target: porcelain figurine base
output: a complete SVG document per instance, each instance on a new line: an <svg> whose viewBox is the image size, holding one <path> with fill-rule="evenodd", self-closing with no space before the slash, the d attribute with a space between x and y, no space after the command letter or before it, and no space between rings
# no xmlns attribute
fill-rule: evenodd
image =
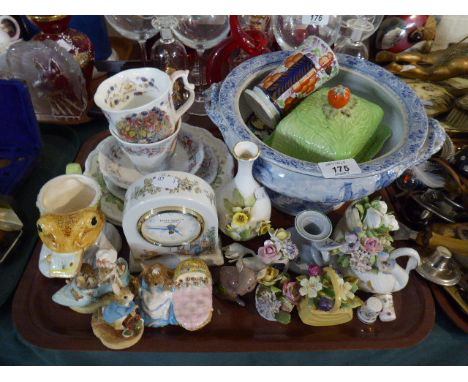
<svg viewBox="0 0 468 382"><path fill-rule="evenodd" d="M110 293L103 296L102 296L100 300L88 305L84 307L71 307L69 308L75 312L82 314L92 314L96 312L101 308L106 305L114 301L114 293Z"/></svg>
<svg viewBox="0 0 468 382"><path fill-rule="evenodd" d="M91 322L92 329L95 336L108 348L114 350L120 350L129 348L139 342L143 335L145 325L141 324L135 334L129 337L124 337L121 330L116 330L111 326L106 323L103 319L100 311L96 312L98 313L93 314Z"/></svg>

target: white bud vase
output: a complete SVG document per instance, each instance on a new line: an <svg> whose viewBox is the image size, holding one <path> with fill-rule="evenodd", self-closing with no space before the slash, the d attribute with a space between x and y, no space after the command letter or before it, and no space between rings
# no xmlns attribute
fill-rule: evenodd
<svg viewBox="0 0 468 382"><path fill-rule="evenodd" d="M217 207L219 223L220 228L225 234L238 241L245 241L262 234L266 233L270 222L271 212L271 202L265 190L255 180L252 174L252 169L254 161L258 158L260 152L258 147L255 143L247 141L237 142L233 150L234 155L238 162L238 171L234 179L217 192Z"/></svg>

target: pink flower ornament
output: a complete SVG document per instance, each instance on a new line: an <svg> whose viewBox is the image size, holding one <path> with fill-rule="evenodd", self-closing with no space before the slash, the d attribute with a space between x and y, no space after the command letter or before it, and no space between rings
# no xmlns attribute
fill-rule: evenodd
<svg viewBox="0 0 468 382"><path fill-rule="evenodd" d="M366 251L372 254L378 253L382 251L383 250L383 246L380 240L374 237L369 237L364 239L363 245Z"/></svg>
<svg viewBox="0 0 468 382"><path fill-rule="evenodd" d="M276 245L270 240L268 240L264 242L264 246L259 248L258 251L258 255L262 261L266 264L270 264L280 259L281 257L281 253L277 250Z"/></svg>

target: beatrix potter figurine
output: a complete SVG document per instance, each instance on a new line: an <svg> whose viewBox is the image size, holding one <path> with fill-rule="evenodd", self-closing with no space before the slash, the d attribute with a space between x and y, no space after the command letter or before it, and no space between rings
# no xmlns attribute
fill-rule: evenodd
<svg viewBox="0 0 468 382"><path fill-rule="evenodd" d="M259 148L255 143L246 141L236 143L233 149L234 155L238 162L238 171L233 181L224 186L217 194L217 205L220 228L225 234L238 241L245 241L257 236L268 232L271 213L271 205L270 200L265 190L255 180L252 174L252 170L253 164L260 154Z"/></svg>
<svg viewBox="0 0 468 382"><path fill-rule="evenodd" d="M121 288L128 286L130 279L130 275L127 262L122 258L117 259L117 255L116 251L109 251L99 250L95 256L96 261L94 266L91 264L92 260L88 258L82 265L78 274L63 287L52 296L52 300L58 304L68 307L77 312L85 314L90 314L95 312L103 306L110 303L116 298L114 293L118 294Z"/></svg>
<svg viewBox="0 0 468 382"><path fill-rule="evenodd" d="M150 266L143 266L143 271L140 276L140 280L139 299L143 317L145 322L145 326L152 327L160 327L168 325L178 325L177 321L175 317L172 303L173 289L173 271L161 264L156 263Z"/></svg>
<svg viewBox="0 0 468 382"><path fill-rule="evenodd" d="M134 345L141 339L144 329L144 324L143 320L137 311L138 307L133 300L134 295L129 288L125 287L120 289L115 301L103 307L98 312L93 314L91 323L94 334L98 337L105 346L111 349L118 350L128 348Z"/></svg>
<svg viewBox="0 0 468 382"><path fill-rule="evenodd" d="M114 295L112 292L118 292L119 288L129 285L130 275L127 262L122 258L117 259L117 251L120 250L121 244L120 236L117 231L112 225L109 224L104 227L104 232L96 244L86 251L83 262L79 271L71 280L67 281L65 286L63 287L52 296L52 300L58 304L70 307L71 309L80 313L88 314L93 313L102 306L107 304L113 299Z"/></svg>

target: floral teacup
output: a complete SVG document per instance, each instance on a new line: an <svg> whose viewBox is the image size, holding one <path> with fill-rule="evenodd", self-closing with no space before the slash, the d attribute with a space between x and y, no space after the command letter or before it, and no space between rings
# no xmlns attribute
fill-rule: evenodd
<svg viewBox="0 0 468 382"><path fill-rule="evenodd" d="M102 82L95 93L94 101L102 110L109 122L111 132L125 142L141 144L158 142L165 139L173 134L177 127L178 122L194 101L194 85L188 82L188 71L176 71L170 75L156 68L140 68L123 71ZM189 97L185 103L176 110L172 100L172 96L174 83L178 78L182 78L185 88L189 93Z"/></svg>
<svg viewBox="0 0 468 382"><path fill-rule="evenodd" d="M144 144L130 143L123 140L111 129L111 133L118 143L122 150L126 153L130 160L142 174L147 174L151 172L164 170L168 169L172 155L175 153L177 142L177 137L181 127L181 120L179 120L176 125L176 129L171 135L160 141Z"/></svg>

